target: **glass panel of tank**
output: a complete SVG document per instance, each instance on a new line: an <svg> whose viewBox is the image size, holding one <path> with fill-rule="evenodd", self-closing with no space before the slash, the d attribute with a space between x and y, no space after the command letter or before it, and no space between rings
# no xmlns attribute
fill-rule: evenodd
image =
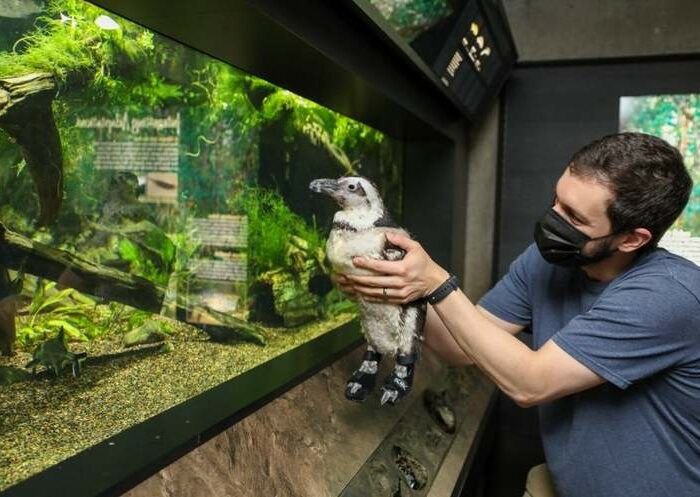
<svg viewBox="0 0 700 497"><path fill-rule="evenodd" d="M393 215L400 218L402 146L377 131L80 0L13 0L0 3L0 491L37 472L344 323L355 317L356 307L331 287L323 250L334 207L332 201L312 196L307 187L312 178L362 174L378 183Z"/></svg>

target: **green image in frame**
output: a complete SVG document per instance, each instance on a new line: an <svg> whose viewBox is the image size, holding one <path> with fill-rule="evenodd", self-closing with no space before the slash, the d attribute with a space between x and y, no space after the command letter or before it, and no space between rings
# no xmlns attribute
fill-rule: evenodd
<svg viewBox="0 0 700 497"><path fill-rule="evenodd" d="M624 132L642 132L661 137L672 145L678 148L684 158L684 162L694 182L694 186L688 203L684 211L660 242L660 246L700 264L700 94L626 96L620 98L619 131Z"/></svg>

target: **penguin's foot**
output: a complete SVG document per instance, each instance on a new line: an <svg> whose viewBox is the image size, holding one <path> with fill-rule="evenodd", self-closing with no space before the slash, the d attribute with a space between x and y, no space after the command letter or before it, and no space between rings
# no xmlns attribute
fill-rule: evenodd
<svg viewBox="0 0 700 497"><path fill-rule="evenodd" d="M376 383L378 365L381 359L381 354L368 350L365 354L360 368L353 373L347 383L345 391L345 395L347 399L356 402L364 402L369 394L373 389Z"/></svg>
<svg viewBox="0 0 700 497"><path fill-rule="evenodd" d="M407 395L411 391L413 380L415 365L415 354L405 356L397 356L397 363L391 374L386 377L384 384L381 389L381 397L380 402L382 406L388 404L393 405Z"/></svg>

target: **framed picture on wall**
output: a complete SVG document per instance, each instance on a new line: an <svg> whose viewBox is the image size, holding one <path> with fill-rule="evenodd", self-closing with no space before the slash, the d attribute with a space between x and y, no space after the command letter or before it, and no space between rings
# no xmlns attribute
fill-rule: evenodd
<svg viewBox="0 0 700 497"><path fill-rule="evenodd" d="M620 98L619 131L630 131L648 133L662 138L679 149L694 183L689 202L682 214L660 241L660 246L689 259L695 263L700 265L700 94L677 94L667 95L627 96Z"/></svg>

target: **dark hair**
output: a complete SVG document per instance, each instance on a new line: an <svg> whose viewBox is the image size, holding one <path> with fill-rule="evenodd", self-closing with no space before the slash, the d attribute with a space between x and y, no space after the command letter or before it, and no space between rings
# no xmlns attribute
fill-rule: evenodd
<svg viewBox="0 0 700 497"><path fill-rule="evenodd" d="M613 199L607 209L607 214L611 222L613 231L619 233L637 228L647 228L653 237L643 250L655 247L662 236L682 212L688 201L692 187L692 180L684 165L682 156L678 150L662 139L648 134L628 132L606 136L585 146L572 156L569 167L572 174L596 179L609 187L613 194Z"/></svg>

